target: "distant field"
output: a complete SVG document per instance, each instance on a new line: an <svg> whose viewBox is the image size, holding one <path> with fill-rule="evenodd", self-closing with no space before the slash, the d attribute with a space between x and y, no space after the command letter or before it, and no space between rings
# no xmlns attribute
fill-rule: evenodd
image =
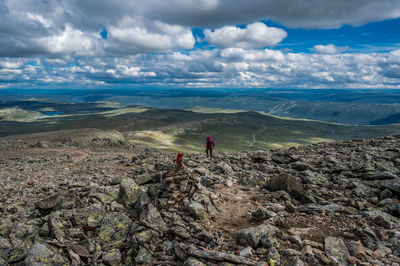
<svg viewBox="0 0 400 266"><path fill-rule="evenodd" d="M364 126L356 126L301 119L283 118L260 112L246 112L239 110L202 107L196 107L189 110L171 110L153 109L140 106L128 106L106 102L96 103L68 104L57 102L36 102L32 101L28 103L24 102L16 107L3 106L0 110L0 136L6 136L72 129L95 128L105 130L116 130L120 132L132 143L149 146L169 152L181 151L186 152L204 152L206 135L211 135L216 143L216 151L233 151L284 148L319 142L332 142L340 140L364 138L396 134L400 134L400 125ZM41 116L47 112L58 115Z"/></svg>

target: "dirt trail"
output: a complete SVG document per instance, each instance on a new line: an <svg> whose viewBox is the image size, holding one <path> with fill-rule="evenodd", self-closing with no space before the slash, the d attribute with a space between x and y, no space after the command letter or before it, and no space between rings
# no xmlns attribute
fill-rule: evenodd
<svg viewBox="0 0 400 266"><path fill-rule="evenodd" d="M250 227L258 223L251 221L248 212L256 209L259 204L252 199L256 198L261 193L258 188L241 186L237 184L233 184L230 188L223 185L217 185L216 188L217 192L222 194L222 201L219 206L220 211L214 219L207 220L206 228L212 233L221 233L221 239L225 242L232 244L235 242L234 238L237 231L244 228Z"/></svg>
<svg viewBox="0 0 400 266"><path fill-rule="evenodd" d="M253 134L252 135L253 140L251 144L250 145L250 146L254 146L255 143L256 145L256 135L259 134L260 134L266 131L268 128L266 125L265 128L257 132L256 132Z"/></svg>

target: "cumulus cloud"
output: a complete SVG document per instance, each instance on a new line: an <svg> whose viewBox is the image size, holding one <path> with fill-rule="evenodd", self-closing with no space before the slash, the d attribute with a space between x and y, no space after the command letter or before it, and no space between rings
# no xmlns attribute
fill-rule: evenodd
<svg viewBox="0 0 400 266"><path fill-rule="evenodd" d="M316 45L313 47L313 51L317 53L326 54L336 54L341 53L347 50L349 48L345 47L338 47L332 44L327 44L329 45Z"/></svg>
<svg viewBox="0 0 400 266"><path fill-rule="evenodd" d="M78 58L74 64L68 59L53 61L43 60L32 65L25 59L4 58L0 60L0 84L5 85L26 84L43 84L50 82L57 84L68 84L77 85L92 84L103 85L124 84L132 86L138 85L153 85L183 87L257 87L280 88L284 87L293 88L400 88L399 68L400 64L400 52L364 54L360 53L330 54L285 53L275 50L263 49L227 48L226 49L196 50L186 53L177 52L164 54L144 55L139 55L122 58L105 57L101 58L86 57ZM55 67L48 67L48 63L53 63Z"/></svg>
<svg viewBox="0 0 400 266"><path fill-rule="evenodd" d="M207 30L207 35L210 41L221 47L247 47L251 48L269 46L273 46L285 37L283 30L268 27L255 21L271 19L280 22L289 27L304 28L335 28L344 24L359 25L370 22L400 17L400 2L396 0L338 0L334 1L308 0L234 0L173 0L169 1L159 0L148 1L142 0L125 1L121 0L110 1L106 0L59 0L55 1L13 0L0 0L0 56L9 56L62 55L68 53L86 54L95 47L95 54L102 56L102 52L110 53L129 54L148 52L168 52L179 49L192 49L195 42L191 32L192 26L217 30ZM111 37L101 43L99 33L105 27ZM240 29L233 25L249 24L246 29ZM73 45L71 40L65 45L69 38L81 43Z"/></svg>
<svg viewBox="0 0 400 266"><path fill-rule="evenodd" d="M213 30L208 29L204 30L205 40L209 42L209 43L218 47L231 47L254 48L262 48L267 46L271 47L276 45L286 38L287 34L284 30L278 28L266 26L264 23L257 22L252 24L247 25L246 28L241 28L233 26L227 26Z"/></svg>
<svg viewBox="0 0 400 266"><path fill-rule="evenodd" d="M315 45L311 54L285 52L263 48L278 45L287 35L284 30L274 27L269 27L258 21L273 20L289 27L302 28L335 28L345 24L360 25L368 22L400 17L400 0L338 0L334 1L316 0L173 0L131 0L66 0L46 1L24 0L0 0L0 86L53 83L66 84L92 84L105 85L118 83L131 84L153 84L178 86L217 87L235 86L240 87L304 87L308 88L325 87L374 87L399 88L400 52L363 54L342 53L346 48L332 45ZM198 48L192 32L194 26L204 29L204 39L216 48L211 50ZM107 33L107 39L100 34L104 29ZM236 25L247 25L242 28Z"/></svg>
<svg viewBox="0 0 400 266"><path fill-rule="evenodd" d="M108 48L115 51L122 46L126 52L126 50L136 53L153 52L167 52L176 49L192 49L195 43L195 40L190 29L188 28L176 25L171 25L158 21L151 21L140 18L125 17L118 25L109 27L109 31L110 39L113 43L106 48Z"/></svg>

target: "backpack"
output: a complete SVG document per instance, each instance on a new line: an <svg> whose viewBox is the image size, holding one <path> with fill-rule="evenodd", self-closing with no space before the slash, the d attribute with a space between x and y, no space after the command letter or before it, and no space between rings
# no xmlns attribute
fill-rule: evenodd
<svg viewBox="0 0 400 266"><path fill-rule="evenodd" d="M210 138L208 141L208 146L209 148L213 148L213 140Z"/></svg>

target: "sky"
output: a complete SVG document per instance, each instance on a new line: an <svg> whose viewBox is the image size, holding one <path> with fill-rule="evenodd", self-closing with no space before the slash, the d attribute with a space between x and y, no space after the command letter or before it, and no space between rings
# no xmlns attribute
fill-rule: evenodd
<svg viewBox="0 0 400 266"><path fill-rule="evenodd" d="M0 0L0 88L98 88L129 87L218 88L347 88L400 89L400 0L183 0Z"/></svg>

